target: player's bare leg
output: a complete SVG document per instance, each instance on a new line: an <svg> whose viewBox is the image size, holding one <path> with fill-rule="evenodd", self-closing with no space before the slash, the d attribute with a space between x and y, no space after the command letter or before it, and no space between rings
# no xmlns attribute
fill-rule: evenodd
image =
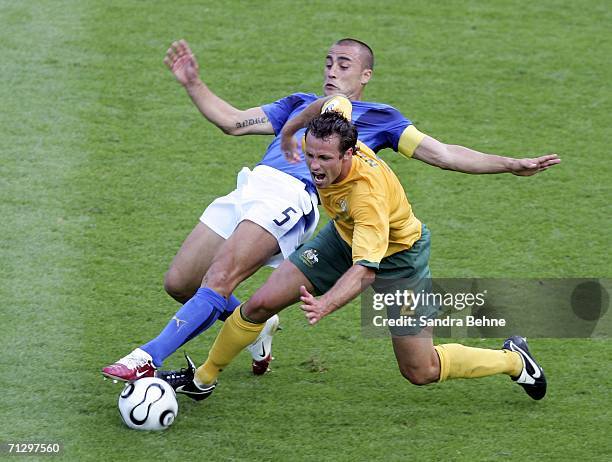
<svg viewBox="0 0 612 462"><path fill-rule="evenodd" d="M167 293L180 303L186 303L196 292L199 287L215 256L225 240L203 223L199 222L185 240L173 260L164 280L164 287Z"/></svg>
<svg viewBox="0 0 612 462"><path fill-rule="evenodd" d="M262 323L285 308L298 301L300 297L300 286L305 286L309 292L313 292L314 288L310 282L302 272L289 260L285 260L270 276L264 285L256 291L242 307L242 314L250 320L257 323Z"/></svg>
<svg viewBox="0 0 612 462"><path fill-rule="evenodd" d="M179 302L185 303L192 297L200 286L210 287L226 297L243 281L259 269L270 258L280 251L276 239L262 227L250 221L246 220L240 223L232 235L226 240L202 223L198 223L183 243L165 276L164 285L167 292Z"/></svg>
<svg viewBox="0 0 612 462"><path fill-rule="evenodd" d="M211 395L216 386L216 379L220 371L228 365L261 331L267 320L273 319L277 313L286 307L298 301L300 296L300 286L305 286L311 293L314 289L310 282L294 264L286 259L272 274L261 288L246 302L227 319L210 351L208 361L195 372L189 360L190 366L187 370L162 372L162 377L169 382L178 393L185 394L195 400L202 400Z"/></svg>
<svg viewBox="0 0 612 462"><path fill-rule="evenodd" d="M208 291L199 301L200 305L193 308L210 310L210 304L218 306L219 297L227 299L238 285L264 265L269 259L280 251L278 243L275 237L265 229L252 221L244 220L237 227L227 240L218 240L214 251L200 252L211 258L207 270L203 276L200 286ZM276 316L266 326L249 350L253 358L252 369L255 375L261 375L269 370L269 365L272 359L271 352L272 338L278 327L279 320ZM201 270L206 267L194 261L188 253L192 250L201 250L201 243L213 240L215 235L210 229L204 226L203 230L196 228L179 254L182 258L180 262L185 266ZM192 277L190 283L192 288L196 281ZM173 265L176 269L179 265ZM195 300L189 302L193 304ZM213 239L208 238L212 235Z"/></svg>
<svg viewBox="0 0 612 462"><path fill-rule="evenodd" d="M196 400L206 399L215 390L217 376L241 351L255 339L262 329L265 322L273 317L284 308L298 301L300 294L300 286L306 286L310 291L314 290L309 281L294 264L289 261L284 261L272 274L261 288L240 308L236 310L226 321L210 351L209 356L205 364L201 366L193 376L178 373L177 378L171 381L173 387L180 393L185 394ZM165 376L174 376L174 372L165 372Z"/></svg>
<svg viewBox="0 0 612 462"><path fill-rule="evenodd" d="M248 220L243 220L232 234L220 247L216 253L209 268L202 281L202 287L207 287L227 298L237 286L264 265L271 257L280 252L276 238L261 226Z"/></svg>
<svg viewBox="0 0 612 462"><path fill-rule="evenodd" d="M241 223L230 237L221 247L215 257L201 285L214 290L217 294L227 297L244 280L254 273L274 255L280 251L276 238L262 227L253 222L246 220ZM255 340L247 347L252 357L252 370L255 375L261 375L270 370L269 366L272 360L272 339L279 326L278 316L273 316L267 323Z"/></svg>
<svg viewBox="0 0 612 462"><path fill-rule="evenodd" d="M511 376L515 382L522 386L530 397L537 400L542 399L546 393L546 379L542 369L537 363L529 351L526 340L517 336L508 338L500 350L469 347L461 344L444 344L433 346L431 327L414 336L393 337L393 346L397 361L402 375L415 385L422 385L454 378L477 378L500 374L505 374Z"/></svg>
<svg viewBox="0 0 612 462"><path fill-rule="evenodd" d="M286 260L270 276L266 282L242 307L242 315L248 319L265 325L256 340L247 347L253 358L252 369L254 374L261 375L268 371L272 356L271 339L278 326L278 312L299 300L299 285L305 285L311 288L311 284L301 272L291 262Z"/></svg>
<svg viewBox="0 0 612 462"><path fill-rule="evenodd" d="M152 376L165 359L182 345L208 328L221 316L227 316L238 302L231 294L237 285L257 270L271 257L279 251L278 243L273 235L255 223L248 221L242 221L230 238L225 241L207 226L198 224L187 239L178 254L166 278L166 286L172 286L173 295L178 301L186 301L158 336L119 360L103 369L103 374L117 380L134 380L144 376ZM200 277L208 265L208 270L199 285L189 271ZM262 368L264 373L267 369L268 361ZM194 284L196 290L192 297L188 296L194 290Z"/></svg>
<svg viewBox="0 0 612 462"><path fill-rule="evenodd" d="M522 363L519 355L505 349L497 350L468 347L457 343L449 344L433 345L432 328L430 327L413 336L397 336L392 339L394 350L400 371L405 378L415 385L423 385L434 382L455 378L477 378L502 373L513 376L519 374L522 368Z"/></svg>
<svg viewBox="0 0 612 462"><path fill-rule="evenodd" d="M209 267L216 252L224 241L222 237L215 233L207 226L199 222L186 239L175 257L169 270L165 275L164 286L167 293L180 303L186 303L197 291L205 274ZM102 373L107 377L117 380L127 381L136 380L143 377L153 377L157 371L154 362L154 356L158 356L158 364L169 352L163 352L163 343L160 339L166 327L158 337L147 344L137 348L124 357L112 364L103 368ZM210 325L216 320L211 318ZM170 353L174 347L169 347Z"/></svg>
<svg viewBox="0 0 612 462"><path fill-rule="evenodd" d="M415 385L423 385L437 381L440 375L440 361L433 344L432 333L432 327L424 328L418 335L398 336L393 336L392 341L394 351L400 371L405 378Z"/></svg>
<svg viewBox="0 0 612 462"><path fill-rule="evenodd" d="M240 351L254 341L264 327L266 322L282 310L299 300L301 285L314 290L310 282L296 266L286 259L270 276L266 282L251 298L235 311L227 320L210 351L208 360L198 371L197 378L203 383L212 383L216 378L219 372L237 356Z"/></svg>
<svg viewBox="0 0 612 462"><path fill-rule="evenodd" d="M310 290L314 290L310 282L291 261L284 261L277 270L272 273L266 282L242 307L242 315L247 319L266 324L257 338L257 340L247 347L253 358L252 369L254 374L261 375L270 370L269 366L272 359L272 337L278 327L278 312L299 300L299 288L302 284Z"/></svg>
<svg viewBox="0 0 612 462"><path fill-rule="evenodd" d="M248 220L240 223L230 237L226 241L206 225L199 223L190 234L177 254L166 277L166 288L175 299L184 303L191 299L201 286L211 289L226 299L240 283L260 268L274 255L280 251L276 238L262 227ZM257 376L266 372L272 358L270 353L272 338L278 327L278 316L266 326L250 350L253 357L252 370ZM234 298L232 307L239 302ZM268 351L265 355L261 357L261 351Z"/></svg>

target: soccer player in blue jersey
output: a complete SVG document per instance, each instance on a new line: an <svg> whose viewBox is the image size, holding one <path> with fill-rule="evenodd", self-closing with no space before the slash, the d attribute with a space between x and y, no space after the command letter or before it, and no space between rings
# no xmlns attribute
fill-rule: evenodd
<svg viewBox="0 0 612 462"><path fill-rule="evenodd" d="M318 220L316 188L305 162L287 163L281 145L281 129L319 97L313 94L296 93L269 104L244 110L237 109L213 93L200 78L198 64L186 41L172 43L164 61L205 118L228 134L236 136L251 134L271 135L275 136L259 164L252 170L245 168L238 174L236 190L217 199L209 205L175 257L165 278L165 289L173 298L184 304L158 336L102 370L105 376L121 380L134 380L141 377L152 376L165 359L183 344L208 328L218 319L226 319L239 303L232 293L238 285L264 265L276 266L300 244L312 236ZM372 51L365 43L352 39L342 39L332 45L326 57L324 73L324 92L325 96L344 95L353 102L352 121L360 133L360 140L376 152L387 147L411 157L418 144L423 149L438 151L449 147L428 137L424 140L409 120L393 107L387 105L361 101L364 89L372 75L375 60ZM463 147L453 147L459 149L465 160L456 170L478 173L515 172L537 169L544 160L532 159L515 160L500 171L499 162L490 162L494 158ZM271 339L279 320L272 316L250 349L253 356L253 372L264 373L270 361ZM445 168L454 168L435 162L427 162Z"/></svg>
<svg viewBox="0 0 612 462"><path fill-rule="evenodd" d="M280 131L285 123L319 97L313 94L295 93L270 104L243 110L237 109L213 93L200 78L198 64L186 41L172 43L164 62L187 92L204 117L227 134L236 136L252 134L275 135L262 160L253 170L245 168L238 175L236 189L229 194L219 198L209 205L175 257L164 281L165 289L173 298L184 304L158 336L102 370L104 375L119 380L132 380L153 375L164 360L184 343L210 327L218 319L225 319L239 303L231 292L244 280L264 265L276 266L294 250L297 245L311 237L318 221L317 195L308 170L303 162L294 164L287 163L280 148ZM365 86L372 75L373 53L365 43L351 39L343 39L332 46L326 58L324 77L324 95L343 94L355 101L360 100ZM402 132L411 123L390 106L371 104L377 113L364 119L371 129L365 141L376 151L386 147L397 149ZM277 326L279 318L272 318L251 348L254 373L266 372L270 359L271 337Z"/></svg>

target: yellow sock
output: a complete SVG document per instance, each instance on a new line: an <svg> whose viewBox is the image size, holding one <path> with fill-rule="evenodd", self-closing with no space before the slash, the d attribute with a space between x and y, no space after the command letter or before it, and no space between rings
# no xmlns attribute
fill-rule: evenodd
<svg viewBox="0 0 612 462"><path fill-rule="evenodd" d="M456 378L475 378L488 376L502 373L510 375L515 377L519 375L523 366L522 359L518 353L507 350L497 350L468 347L460 344L443 344L434 347L436 350L440 359L440 377L439 382L449 379Z"/></svg>
<svg viewBox="0 0 612 462"><path fill-rule="evenodd" d="M196 382L203 384L210 384L214 382L221 371L247 346L254 342L265 325L265 323L257 324L246 321L242 318L241 313L242 303L226 320L215 341L209 352L208 358L204 364L198 368L195 374Z"/></svg>

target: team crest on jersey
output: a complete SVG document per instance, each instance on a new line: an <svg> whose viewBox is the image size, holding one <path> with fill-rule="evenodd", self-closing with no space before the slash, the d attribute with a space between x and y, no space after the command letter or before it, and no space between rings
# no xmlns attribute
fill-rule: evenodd
<svg viewBox="0 0 612 462"><path fill-rule="evenodd" d="M337 204L340 209L343 213L347 213L348 211L348 203L346 199L347 198L341 198L338 202Z"/></svg>
<svg viewBox="0 0 612 462"><path fill-rule="evenodd" d="M379 163L374 159L367 156L358 150L354 155L372 167L378 167ZM376 158L380 159L377 155Z"/></svg>
<svg viewBox="0 0 612 462"><path fill-rule="evenodd" d="M300 255L300 259L308 266L312 268L315 263L318 263L319 259L318 258L318 254L317 250L313 249L307 249Z"/></svg>

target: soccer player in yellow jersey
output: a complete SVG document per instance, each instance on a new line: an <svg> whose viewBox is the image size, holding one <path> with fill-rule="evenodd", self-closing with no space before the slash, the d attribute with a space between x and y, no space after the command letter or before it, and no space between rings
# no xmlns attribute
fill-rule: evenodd
<svg viewBox="0 0 612 462"><path fill-rule="evenodd" d="M307 127L303 149L306 161L322 203L331 220L315 238L301 246L273 272L265 284L227 319L209 353L207 361L190 376L183 373L185 380L172 383L178 392L186 394L197 400L206 398L214 390L219 373L249 344L257 337L267 319L299 300L310 324L314 324L350 301L371 285L378 291L390 280L404 289L431 291L431 277L429 266L430 232L414 215L400 183L389 167L368 148L357 140L357 130L343 115L330 110L311 120ZM432 329L417 327L391 329L394 352L402 375L414 384L421 385L453 378L474 378L503 373L511 376L534 399L541 399L546 391L546 382L542 368L533 359L523 338L511 336L500 350L473 348L457 344L433 345ZM440 308L420 304L414 308L416 317L435 318ZM412 143L416 147L424 136L414 129Z"/></svg>
<svg viewBox="0 0 612 462"><path fill-rule="evenodd" d="M197 61L186 41L178 41L168 49L164 62L206 119L229 135L269 134L274 136L259 164L252 170L244 168L238 175L236 190L214 200L206 209L176 255L164 279L164 287L169 294L183 305L158 335L102 369L104 375L113 379L129 381L162 373L156 369L179 347L202 333L216 322L229 316L240 303L232 293L239 284L265 264L275 266L290 255L298 245L311 237L317 225L318 211L315 185L305 162L287 163L280 135L300 117L309 105L320 102L316 94L295 93L265 105L240 110L218 96L202 81ZM362 100L365 89L373 74L374 54L368 45L356 39L346 38L333 43L326 56L323 72L323 94L327 96L344 95L351 103L351 120L359 132L360 139L375 152L389 149L444 168L473 173L513 172L519 174L532 174L558 161L554 155L530 159L515 159L484 155L463 147L446 145L420 133L400 111L389 105ZM248 348L253 356L253 373L262 374L269 368L272 335L278 324L278 317L272 317L258 339Z"/></svg>

